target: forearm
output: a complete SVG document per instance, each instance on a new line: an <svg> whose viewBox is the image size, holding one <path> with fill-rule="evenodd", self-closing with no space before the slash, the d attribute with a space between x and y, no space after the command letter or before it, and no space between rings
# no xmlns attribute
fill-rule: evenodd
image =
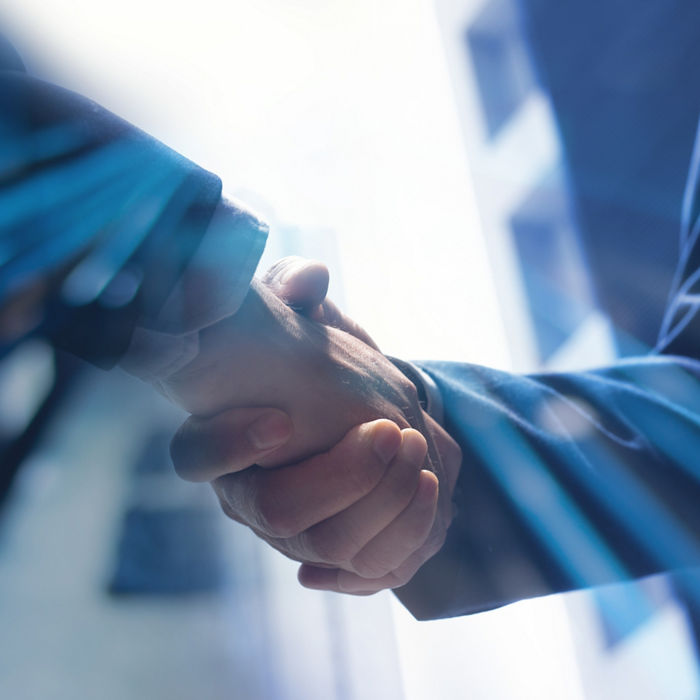
<svg viewBox="0 0 700 700"><path fill-rule="evenodd" d="M700 440L699 363L687 359L650 357L623 362L610 368L590 372L522 377L470 365L431 363L422 365L437 381L444 399L447 430L462 446L464 460L456 496L458 512L443 549L398 595L418 617L439 617L475 612L524 598L632 578L674 568L700 565L700 509L700 487L695 466Z"/></svg>

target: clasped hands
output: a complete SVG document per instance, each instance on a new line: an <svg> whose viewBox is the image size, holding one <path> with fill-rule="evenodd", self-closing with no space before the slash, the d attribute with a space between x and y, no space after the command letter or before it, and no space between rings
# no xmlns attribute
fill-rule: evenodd
<svg viewBox="0 0 700 700"><path fill-rule="evenodd" d="M238 313L201 332L199 357L167 381L167 391L193 415L181 426L170 448L177 474L190 481L210 481L227 517L245 525L280 552L301 563L298 580L306 587L366 595L406 584L425 561L441 548L452 517L452 494L461 464L461 450L440 425L421 409L415 387L378 349L369 336L326 298L328 271L323 265L291 257L275 265L261 282L255 282Z"/></svg>

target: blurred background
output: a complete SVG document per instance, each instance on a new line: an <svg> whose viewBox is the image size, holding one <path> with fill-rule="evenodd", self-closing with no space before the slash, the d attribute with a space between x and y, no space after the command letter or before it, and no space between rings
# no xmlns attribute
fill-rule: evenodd
<svg viewBox="0 0 700 700"><path fill-rule="evenodd" d="M532 12L524 18L518 0L235 0L91 2L87 0L4 0L1 25L33 72L89 96L222 177L226 193L244 202L272 225L262 269L284 254L321 258L331 266L331 295L373 335L384 352L409 359L451 359L522 371L592 366L653 346L676 254L682 194L700 104L695 37L681 11L689 2L652 1L630 14L630 2L588 3L590 17L569 3L525 2ZM0 697L14 698L313 700L472 698L698 698L700 691L695 645L697 624L666 578L528 601L466 618L418 624L387 592L364 600L305 591L296 584L295 566L221 515L207 487L178 482L170 465L166 444L184 415L121 372L101 373L34 341L5 349L0 362ZM603 120L609 143L565 142L552 105L553 89L564 82L580 87L575 113L581 120ZM558 25L583 27L562 79L544 76L531 40L534 19L543 35L567 42ZM656 271L621 261L608 233L621 226L634 231L641 246L648 231L669 230ZM683 99L652 110L660 88L684 83ZM642 325L624 314L629 302L645 306ZM616 272L604 285L591 279L613 262ZM627 130L612 121L624 109L634 116ZM606 196L590 197L591 177Z"/></svg>

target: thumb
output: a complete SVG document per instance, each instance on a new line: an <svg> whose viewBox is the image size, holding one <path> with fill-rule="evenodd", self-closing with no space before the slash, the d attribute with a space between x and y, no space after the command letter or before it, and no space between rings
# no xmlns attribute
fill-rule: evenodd
<svg viewBox="0 0 700 700"><path fill-rule="evenodd" d="M196 482L211 481L221 476L246 469L284 444L291 438L293 431L291 419L281 410L269 408L236 408L225 411L209 418L196 416L190 416L179 429L171 442L170 451L176 473L183 479Z"/></svg>
<svg viewBox="0 0 700 700"><path fill-rule="evenodd" d="M309 312L315 309L325 300L329 283L329 272L327 267L322 263L296 256L290 256L281 259L271 267L263 277L263 281L271 290L274 294L288 305L300 311Z"/></svg>

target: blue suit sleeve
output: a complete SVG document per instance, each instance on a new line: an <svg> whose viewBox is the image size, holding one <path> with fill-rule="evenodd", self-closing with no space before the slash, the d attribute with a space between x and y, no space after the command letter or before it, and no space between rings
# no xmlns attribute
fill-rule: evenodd
<svg viewBox="0 0 700 700"><path fill-rule="evenodd" d="M447 429L464 450L464 460L455 498L458 510L444 547L397 595L418 618L445 617L482 611L521 599L629 579L663 571L700 565L700 473L696 458L700 445L700 362L682 357L648 357L621 362L612 367L588 372L521 376L470 365L426 362L421 366L432 375L443 393Z"/></svg>
<svg viewBox="0 0 700 700"><path fill-rule="evenodd" d="M4 43L0 55L0 192L0 305L42 280L61 275L81 261L81 274L45 298L43 331L55 344L106 368L113 365L126 352L136 321L148 327L148 319L156 318L179 277L196 250L221 199L221 181L141 131L83 97L37 79L23 72L16 56Z"/></svg>
<svg viewBox="0 0 700 700"><path fill-rule="evenodd" d="M697 345L700 296L700 146L695 149L684 205L679 262L656 352L647 356L625 360L606 368L584 372L520 376L476 366L452 363L420 363L441 388L448 430L464 450L464 460L455 496L457 512L444 547L397 595L417 618L426 619L479 612L529 597L621 581L661 572L700 566L700 349Z"/></svg>

